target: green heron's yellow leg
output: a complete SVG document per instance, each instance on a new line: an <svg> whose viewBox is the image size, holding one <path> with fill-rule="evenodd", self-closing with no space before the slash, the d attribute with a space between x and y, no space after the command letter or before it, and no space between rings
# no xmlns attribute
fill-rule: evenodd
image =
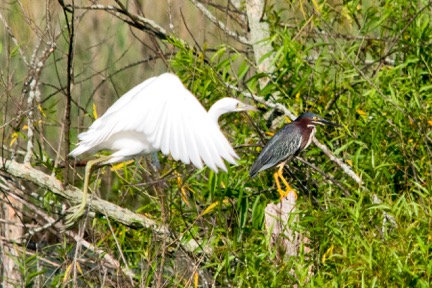
<svg viewBox="0 0 432 288"><path fill-rule="evenodd" d="M81 217L84 213L88 200L88 188L90 180L90 177L94 167L99 164L108 161L109 157L111 156L107 156L97 159L89 160L86 165L85 169L84 184L82 192L83 192L81 203L79 205L70 207L69 210L70 214L67 215L65 225L68 227L73 225L75 221Z"/></svg>
<svg viewBox="0 0 432 288"><path fill-rule="evenodd" d="M279 180L279 173L277 172L275 172L274 175L273 174L275 180L278 192L280 195L281 200L284 197L285 191L281 189L281 186Z"/></svg>
<svg viewBox="0 0 432 288"><path fill-rule="evenodd" d="M297 199L297 195L296 191L292 188L284 177L283 174L283 170L285 163L286 162L282 162L282 163L278 165L279 168L275 174L276 184L278 185L279 183L278 190L282 200L283 197L285 197L291 192L294 194L295 198L296 199ZM286 188L286 190L284 191L280 188L280 184L278 179L276 178L280 178L284 184ZM281 192L282 190L282 194Z"/></svg>

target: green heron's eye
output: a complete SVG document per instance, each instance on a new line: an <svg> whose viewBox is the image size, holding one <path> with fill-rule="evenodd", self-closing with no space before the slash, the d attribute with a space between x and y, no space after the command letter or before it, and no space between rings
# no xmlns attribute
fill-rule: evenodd
<svg viewBox="0 0 432 288"><path fill-rule="evenodd" d="M319 117L315 116L313 118L314 121L317 121L319 119L317 118Z"/></svg>

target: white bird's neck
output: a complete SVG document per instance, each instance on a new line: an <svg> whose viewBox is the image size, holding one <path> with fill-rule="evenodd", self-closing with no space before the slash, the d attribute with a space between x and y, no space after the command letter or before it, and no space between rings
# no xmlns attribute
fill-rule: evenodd
<svg viewBox="0 0 432 288"><path fill-rule="evenodd" d="M218 124L218 120L221 115L226 113L230 112L221 100L219 100L211 106L211 107L208 111L208 115L214 120L216 124Z"/></svg>

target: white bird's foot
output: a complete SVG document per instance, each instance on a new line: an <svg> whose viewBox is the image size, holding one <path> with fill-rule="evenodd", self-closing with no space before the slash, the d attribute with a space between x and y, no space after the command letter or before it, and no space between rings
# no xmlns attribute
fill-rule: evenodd
<svg viewBox="0 0 432 288"><path fill-rule="evenodd" d="M66 228L73 226L82 216L84 214L86 207L86 202L82 202L81 204L74 206L70 207L67 212L68 213L65 218L65 224Z"/></svg>
<svg viewBox="0 0 432 288"><path fill-rule="evenodd" d="M91 172L93 166L105 161L111 157L109 156L107 157L101 157L103 158L88 161L85 168L85 172L84 183L83 187L81 203L79 205L73 206L68 209L68 214L65 218L65 224L66 228L70 227L74 224L81 218L85 211L87 205L88 199L88 187L90 179Z"/></svg>

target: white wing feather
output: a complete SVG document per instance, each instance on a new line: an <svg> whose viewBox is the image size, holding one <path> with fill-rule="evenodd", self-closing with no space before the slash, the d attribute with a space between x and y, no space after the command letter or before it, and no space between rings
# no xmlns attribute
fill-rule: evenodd
<svg viewBox="0 0 432 288"><path fill-rule="evenodd" d="M175 160L180 160L188 165L191 161L198 168L203 168L203 161L208 167L217 172L219 168L226 171L223 159L235 164L238 157L221 131L215 120L211 118L193 94L186 89L178 77L168 72L157 77L150 78L132 89L123 96L107 110L105 114L94 122L87 131L79 135L80 145L70 154L75 157L86 152L104 149L113 149L115 135L129 131L142 133L143 137L141 152L137 153L136 147L125 147L119 149L124 150L116 154L126 155L130 152L133 156L159 150L166 155L171 154Z"/></svg>

